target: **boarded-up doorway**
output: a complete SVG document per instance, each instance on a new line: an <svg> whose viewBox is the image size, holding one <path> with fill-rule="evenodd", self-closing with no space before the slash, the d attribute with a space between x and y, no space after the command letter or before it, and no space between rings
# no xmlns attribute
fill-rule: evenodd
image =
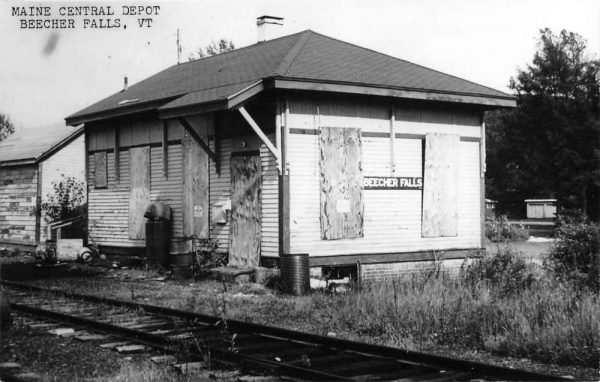
<svg viewBox="0 0 600 382"><path fill-rule="evenodd" d="M261 164L259 152L231 156L231 221L229 265L239 267L254 267L259 266L261 234L261 206L260 202L261 186Z"/></svg>
<svg viewBox="0 0 600 382"><path fill-rule="evenodd" d="M183 137L182 142L183 176L183 226L184 236L189 237L193 235L199 238L207 238L209 230L208 207L209 209L209 191L208 156L196 142L190 137Z"/></svg>

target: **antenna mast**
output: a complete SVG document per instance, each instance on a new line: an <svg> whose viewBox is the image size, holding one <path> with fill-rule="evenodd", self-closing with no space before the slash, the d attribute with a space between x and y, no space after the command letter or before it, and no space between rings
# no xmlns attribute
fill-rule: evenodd
<svg viewBox="0 0 600 382"><path fill-rule="evenodd" d="M180 64L181 49L180 40L180 32L178 27L177 32L177 64Z"/></svg>

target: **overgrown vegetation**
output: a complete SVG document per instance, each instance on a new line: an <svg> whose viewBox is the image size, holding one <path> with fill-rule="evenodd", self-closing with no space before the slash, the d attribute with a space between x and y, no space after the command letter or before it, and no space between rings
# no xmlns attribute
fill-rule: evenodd
<svg viewBox="0 0 600 382"><path fill-rule="evenodd" d="M325 317L332 330L343 332L353 332L394 345L415 349L428 349L440 345L484 350L503 355L525 357L544 362L598 367L600 332L600 308L595 293L576 293L570 285L544 277L537 279L513 260L507 262L485 260L469 269L460 278L451 278L442 272L432 277L423 275L376 284L367 285L361 290L342 295L316 294L306 313L316 310L320 311L320 317ZM509 275L497 274L509 269ZM509 294L508 285L515 285ZM511 257L506 251L504 257Z"/></svg>
<svg viewBox="0 0 600 382"><path fill-rule="evenodd" d="M401 275L396 279L380 283L366 283L345 293L315 292L311 295L291 298L252 284L227 286L214 282L183 284L142 283L138 280L118 283L113 280L90 281L90 277L51 282L63 288L72 288L81 293L91 293L133 300L134 290L136 300L230 318L243 319L322 334L333 332L345 337L424 351L433 351L441 346L453 349L483 350L498 355L506 355L549 363L597 368L600 360L600 303L597 289L588 285L597 276L598 226L583 222L561 224L558 241L547 262L553 266L542 267L525 261L519 252L507 246L498 246L498 251L464 264L458 275L450 276L437 262L430 270L419 273Z"/></svg>
<svg viewBox="0 0 600 382"><path fill-rule="evenodd" d="M486 237L491 241L495 243L513 241L523 241L528 239L529 235L528 230L519 224L510 224L506 215L502 215L498 217L486 217L485 228L486 226Z"/></svg>
<svg viewBox="0 0 600 382"><path fill-rule="evenodd" d="M586 218L570 219L561 218L562 223L557 228L555 233L557 240L549 253L545 263L546 267L559 279L569 283L576 289L588 289L596 293L600 292L600 223L590 223Z"/></svg>
<svg viewBox="0 0 600 382"><path fill-rule="evenodd" d="M480 284L488 286L492 292L501 296L506 296L519 293L526 289L534 282L535 278L532 265L528 265L521 255L513 249L507 246L503 248L499 248L498 252L491 255L487 255L462 268L461 276L466 286L473 288Z"/></svg>

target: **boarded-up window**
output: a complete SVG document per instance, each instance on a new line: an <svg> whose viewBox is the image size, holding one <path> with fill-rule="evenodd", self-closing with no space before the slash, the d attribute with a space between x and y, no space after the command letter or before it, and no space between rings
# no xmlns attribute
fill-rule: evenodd
<svg viewBox="0 0 600 382"><path fill-rule="evenodd" d="M128 225L129 231L129 238L133 240L145 238L145 222L144 215L145 209L150 202L150 166L149 147L129 148L130 164L130 187L129 210L129 221Z"/></svg>
<svg viewBox="0 0 600 382"><path fill-rule="evenodd" d="M343 128L321 127L320 132L320 166L321 190L320 194L321 206L321 236L323 240L346 239L363 237L363 221L364 213L362 191L363 176L362 171L362 161L361 130L356 128Z"/></svg>
<svg viewBox="0 0 600 382"><path fill-rule="evenodd" d="M108 184L107 177L107 161L105 150L100 152L94 153L94 188L106 188Z"/></svg>
<svg viewBox="0 0 600 382"><path fill-rule="evenodd" d="M423 196L422 237L438 237L457 236L458 226L458 193L459 171L459 146L460 140L458 135L430 133L426 134L425 151Z"/></svg>

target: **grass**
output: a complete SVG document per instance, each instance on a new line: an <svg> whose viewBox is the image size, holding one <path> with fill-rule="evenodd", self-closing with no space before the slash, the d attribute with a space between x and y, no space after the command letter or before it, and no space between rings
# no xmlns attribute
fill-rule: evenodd
<svg viewBox="0 0 600 382"><path fill-rule="evenodd" d="M441 348L460 349L535 360L548 363L597 368L600 355L600 305L597 296L589 292L579 291L548 277L541 268L530 262L520 271L532 273L533 282L515 283L520 287L506 290L484 280L474 283L439 272L407 276L384 283L370 284L343 294L334 294L324 291L301 297L290 297L254 284L226 285L213 281L196 283L185 280L165 282L151 281L155 274L141 271L108 271L106 275L37 280L38 285L65 288L84 293L154 304L311 332L324 335L331 332L346 338L424 351L433 351ZM538 261L551 244L519 242L513 247L528 250L522 257ZM504 247L490 244L494 252L502 251Z"/></svg>
<svg viewBox="0 0 600 382"><path fill-rule="evenodd" d="M323 295L314 295L314 305L304 311L308 314L315 307L334 324L333 330L355 332L398 346L415 349L428 349L438 345L457 346L488 351L498 354L525 357L544 362L598 367L600 339L600 307L596 297L590 293L578 296L568 287L556 285L551 281L544 281L519 293L501 296L489 286L479 285L474 287L465 285L462 281L441 276L435 278L404 280L370 285L362 290L339 296Z"/></svg>

